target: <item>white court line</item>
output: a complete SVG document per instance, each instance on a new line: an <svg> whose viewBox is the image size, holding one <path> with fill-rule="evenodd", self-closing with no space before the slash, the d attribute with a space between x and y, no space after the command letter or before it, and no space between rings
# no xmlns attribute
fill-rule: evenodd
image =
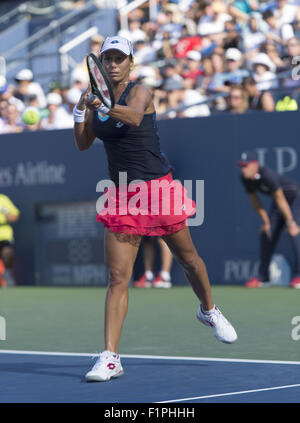
<svg viewBox="0 0 300 423"><path fill-rule="evenodd" d="M225 362L250 363L275 364L296 365L300 365L300 361L288 361L270 360L236 359L221 358L201 357L192 357L170 356L141 355L121 354L121 358L143 359L166 360L198 361ZM243 391L209 395L187 398L165 401L158 401L154 403L166 403L190 401L198 399L204 399L235 395L239 395L249 393L259 392L283 389L298 387L300 386L300 384L295 384L293 385L288 385L266 388ZM0 353L7 354L32 355L65 356L90 357L95 356L95 353L84 353L62 352L57 352L13 350L0 350Z"/></svg>
<svg viewBox="0 0 300 423"><path fill-rule="evenodd" d="M201 357L164 356L152 355L139 355L123 354L119 353L121 358L145 359L164 360L170 360L193 361L201 361L224 362L251 363L274 364L300 365L300 361L291 361L269 360L242 359L221 358ZM38 351L18 350L0 350L0 353L7 354L39 355L60 356L75 356L90 357L94 356L100 352L88 353L59 352Z"/></svg>
<svg viewBox="0 0 300 423"><path fill-rule="evenodd" d="M164 401L155 402L158 403L170 403L196 400L199 399L204 399L220 397L237 395L253 393L267 391L277 390L291 388L300 387L300 384L296 384L292 385L286 385L267 388L249 390L226 393L209 395L194 397L178 399L174 400Z"/></svg>
<svg viewBox="0 0 300 423"><path fill-rule="evenodd" d="M40 355L59 356L84 356L91 357L95 355L97 353L83 353L63 352L57 352L37 351L31 351L25 350L27 351L19 350L0 350L0 355L1 353L6 354L10 354L29 355Z"/></svg>

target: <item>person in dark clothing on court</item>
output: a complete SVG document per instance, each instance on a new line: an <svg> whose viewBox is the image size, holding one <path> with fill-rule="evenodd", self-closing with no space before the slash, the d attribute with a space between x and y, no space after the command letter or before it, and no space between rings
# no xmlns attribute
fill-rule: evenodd
<svg viewBox="0 0 300 423"><path fill-rule="evenodd" d="M296 259L296 265L294 277L290 283L290 287L300 288L300 187L298 183L280 174L269 168L260 166L255 152L250 151L241 154L241 159L237 162L241 169L241 179L246 191L249 195L252 206L262 219L262 223L260 237L260 260L259 275L246 282L244 286L253 288L265 286L269 280L269 267L272 256L278 242L283 229L285 228L291 239L294 248ZM257 194L257 191L269 196L273 199L269 214L264 208Z"/></svg>

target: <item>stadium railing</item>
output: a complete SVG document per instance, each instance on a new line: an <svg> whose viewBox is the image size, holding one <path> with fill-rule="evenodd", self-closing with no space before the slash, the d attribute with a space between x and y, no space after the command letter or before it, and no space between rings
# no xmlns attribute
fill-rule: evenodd
<svg viewBox="0 0 300 423"><path fill-rule="evenodd" d="M63 77L67 76L61 72L61 55L59 51L60 47L70 40L71 33L74 38L78 37L89 28L94 26L96 18L98 22L98 30L101 25L101 16L104 20L107 27L108 22L105 9L100 9L95 6L93 1L89 1L84 9L78 10L72 10L58 19L52 20L43 28L39 30L32 35L6 51L2 55L6 63L6 72L8 80L13 80L15 73L22 68L29 67L34 73L35 79L43 85L45 89L50 79L60 80ZM72 56L69 60L70 65L74 67L78 63L72 62ZM47 58L51 61L51 65L47 64Z"/></svg>
<svg viewBox="0 0 300 423"><path fill-rule="evenodd" d="M90 38L97 34L98 34L98 28L95 26L93 26L68 42L61 46L59 50L60 55L61 69L61 74L64 75L69 73L70 69L71 68L69 67L74 68L77 66L77 62L74 61L72 57L68 54L71 50Z"/></svg>
<svg viewBox="0 0 300 423"><path fill-rule="evenodd" d="M284 81L287 79L293 79L292 73L292 69L276 74L276 78L270 80L267 82L272 82L277 81L280 87L261 91L267 91L271 93L276 103L279 99L288 94L299 93L299 97L300 95L299 89L300 87L300 78L298 79L298 83L293 86L284 86ZM196 106L207 105L215 102L219 98L225 98L229 96L229 92L220 92L209 95L206 99L199 102L192 104L179 106L178 108L170 108L162 113L158 114L158 119L162 119L166 118L172 114L175 116L179 113ZM300 103L299 106L300 109Z"/></svg>
<svg viewBox="0 0 300 423"><path fill-rule="evenodd" d="M150 21L155 21L157 16L157 0L133 0L125 6L119 9L120 19L120 25L122 30L127 30L128 28L128 14L145 3L149 3L149 17Z"/></svg>
<svg viewBox="0 0 300 423"><path fill-rule="evenodd" d="M81 37L86 31L82 30L82 26L84 22L88 23L88 19L93 16L94 12L99 12L106 9L117 9L122 17L125 27L128 26L128 14L142 4L147 2L147 0L134 0L127 4L126 0L116 0L113 2L105 0L96 2L93 0L89 0L83 8L73 9L65 13L59 18L48 21L46 27L40 29L27 38L3 52L1 61L5 63L5 67L9 80L20 67L30 67L30 64L39 60L45 60L47 56L58 63L61 63L60 67L63 67L64 72L57 66L57 70L53 76L56 79L66 78L65 72L67 60L70 68L77 66L72 55L62 57L60 47L68 41L70 28L74 31L80 23L81 27L81 33L74 33L74 38ZM46 9L34 8L28 1L21 6L11 11L15 15L21 9L23 13L28 12L34 12L46 15L57 10L59 3L55 5L56 9L44 8ZM34 73L36 80L41 80L42 85L47 85L43 81L49 79L48 66L45 72L40 72L41 66L36 66L38 71ZM44 51L45 42L57 42L57 52L49 51L45 56ZM149 5L149 14L151 19L155 19L156 15L156 6L157 0L150 0Z"/></svg>
<svg viewBox="0 0 300 423"><path fill-rule="evenodd" d="M45 38L53 36L54 32L58 33L66 26L70 23L74 24L74 18L81 18L83 13L83 9L76 9L62 16L61 18L52 20L48 26L38 31L31 36L26 39L21 43L8 50L3 52L2 55L7 60L12 56L18 52L26 47L32 47L34 44L34 48L45 42ZM95 1L91 0L85 5L84 12L88 12L90 8L94 8L94 2Z"/></svg>
<svg viewBox="0 0 300 423"><path fill-rule="evenodd" d="M60 10L59 2L55 2L51 5L46 6L37 2L28 1L26 2L21 2L17 6L14 1L13 4L9 4L12 2L6 1L6 4L1 5L6 8L4 13L1 9L0 12L0 33L8 27L10 27L18 21L23 20L29 20L35 17L47 16L54 15Z"/></svg>
<svg viewBox="0 0 300 423"><path fill-rule="evenodd" d="M23 3L18 6L13 8L0 16L0 32L20 19L24 18L27 11L27 3Z"/></svg>

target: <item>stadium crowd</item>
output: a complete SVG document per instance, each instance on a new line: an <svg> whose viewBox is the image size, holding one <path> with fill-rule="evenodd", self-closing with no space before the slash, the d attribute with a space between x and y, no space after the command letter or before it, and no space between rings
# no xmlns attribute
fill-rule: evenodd
<svg viewBox="0 0 300 423"><path fill-rule="evenodd" d="M212 1L196 0L158 0L156 22L150 21L148 7L141 7L130 12L128 30L119 30L118 34L131 40L134 46L135 66L131 74L132 80L145 84L151 90L159 119L165 118L207 116L217 113L242 113L261 110L268 111L295 111L299 108L298 98L300 86L297 67L300 62L300 2L296 0L261 1L255 0L216 0ZM72 110L88 83L87 69L84 61L77 65L70 76L70 84L66 87L55 81L45 93L30 69L23 69L16 74L14 84L8 84L5 78L0 76L0 133L20 132L28 130L69 128L73 126ZM25 125L22 120L22 113L29 106L39 109L41 119L37 125ZM90 42L90 50L98 54L104 38L99 35L92 38Z"/></svg>

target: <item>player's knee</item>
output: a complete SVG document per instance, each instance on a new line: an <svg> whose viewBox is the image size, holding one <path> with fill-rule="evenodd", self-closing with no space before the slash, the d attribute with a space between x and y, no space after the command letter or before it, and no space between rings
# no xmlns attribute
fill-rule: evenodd
<svg viewBox="0 0 300 423"><path fill-rule="evenodd" d="M117 288L127 287L130 279L130 272L126 269L116 268L114 268L109 270L109 283L110 287L119 287Z"/></svg>
<svg viewBox="0 0 300 423"><path fill-rule="evenodd" d="M199 265L199 260L201 260L197 252L190 252L183 255L183 256L179 258L179 262L183 268L185 270L183 271L190 272L195 271Z"/></svg>

